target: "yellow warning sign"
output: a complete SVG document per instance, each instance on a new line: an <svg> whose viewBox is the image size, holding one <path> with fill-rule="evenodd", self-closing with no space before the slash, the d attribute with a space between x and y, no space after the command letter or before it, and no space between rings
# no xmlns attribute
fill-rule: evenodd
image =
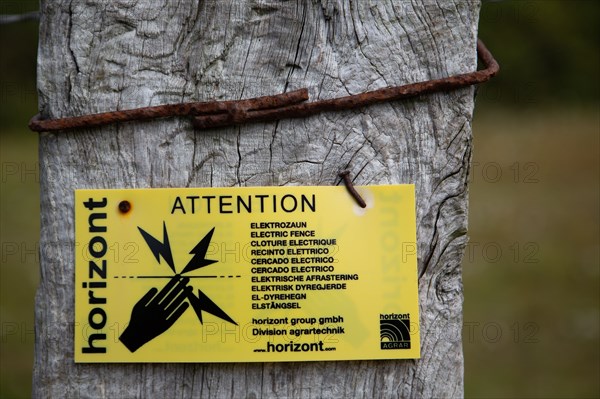
<svg viewBox="0 0 600 399"><path fill-rule="evenodd" d="M259 362L418 358L420 354L414 185L356 187L368 204L361 209L343 187L289 187L75 190L75 362Z"/></svg>

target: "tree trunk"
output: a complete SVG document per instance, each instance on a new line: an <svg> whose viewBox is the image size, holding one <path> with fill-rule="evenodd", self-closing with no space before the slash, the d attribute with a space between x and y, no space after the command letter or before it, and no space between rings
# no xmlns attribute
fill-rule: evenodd
<svg viewBox="0 0 600 399"><path fill-rule="evenodd" d="M189 120L181 118L125 123L99 128L40 134L41 190L41 281L37 296L36 323L36 347L33 395L37 397L237 397L461 397L463 393L461 258L466 244L467 180L471 151L472 87L353 111L325 113L308 118L195 132ZM74 188L116 188L302 185L339 185L339 171L349 169L356 185L416 183L419 288L422 356L421 360L230 364L74 364ZM474 0L422 1L390 1L322 0L288 2L251 0L161 1L141 0L95 1L42 0L38 76L40 111L44 117L54 118L178 102L248 98L308 87L311 99L324 99L472 71L476 68L476 32L479 4Z"/></svg>

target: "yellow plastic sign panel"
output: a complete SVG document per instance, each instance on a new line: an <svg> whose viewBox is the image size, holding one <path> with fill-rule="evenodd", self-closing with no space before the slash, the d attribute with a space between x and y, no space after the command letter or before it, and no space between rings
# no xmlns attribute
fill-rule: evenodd
<svg viewBox="0 0 600 399"><path fill-rule="evenodd" d="M344 187L289 187L79 190L75 191L75 362L258 362L420 358L414 185L356 187L368 204L366 209L360 208Z"/></svg>

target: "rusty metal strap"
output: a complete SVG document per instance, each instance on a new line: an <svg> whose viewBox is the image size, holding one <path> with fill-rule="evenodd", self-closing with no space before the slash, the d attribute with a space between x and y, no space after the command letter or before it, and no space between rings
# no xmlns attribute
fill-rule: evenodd
<svg viewBox="0 0 600 399"><path fill-rule="evenodd" d="M184 103L163 105L134 109L55 119L42 119L39 114L33 117L28 125L31 130L39 132L46 132L102 126L114 123L178 116L190 116L195 129L205 129L263 121L273 121L281 119L306 117L327 111L336 111L354 109L380 103L394 101L431 93L451 90L484 82L495 76L499 70L499 65L481 40L478 40L477 49L479 58L482 62L484 69L468 73L400 86L379 89L359 94L330 99L308 102L308 89L303 89L276 95L240 100Z"/></svg>

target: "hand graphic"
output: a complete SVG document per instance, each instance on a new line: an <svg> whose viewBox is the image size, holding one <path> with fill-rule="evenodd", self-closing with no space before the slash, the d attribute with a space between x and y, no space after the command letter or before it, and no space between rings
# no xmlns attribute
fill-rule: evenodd
<svg viewBox="0 0 600 399"><path fill-rule="evenodd" d="M122 343L133 353L142 346L159 335L163 333L172 326L177 319L185 312L189 305L185 300L192 291L192 287L187 285L189 278L177 275L170 279L164 288L157 294L157 288L151 288L136 304L133 308L129 324L119 338Z"/></svg>

